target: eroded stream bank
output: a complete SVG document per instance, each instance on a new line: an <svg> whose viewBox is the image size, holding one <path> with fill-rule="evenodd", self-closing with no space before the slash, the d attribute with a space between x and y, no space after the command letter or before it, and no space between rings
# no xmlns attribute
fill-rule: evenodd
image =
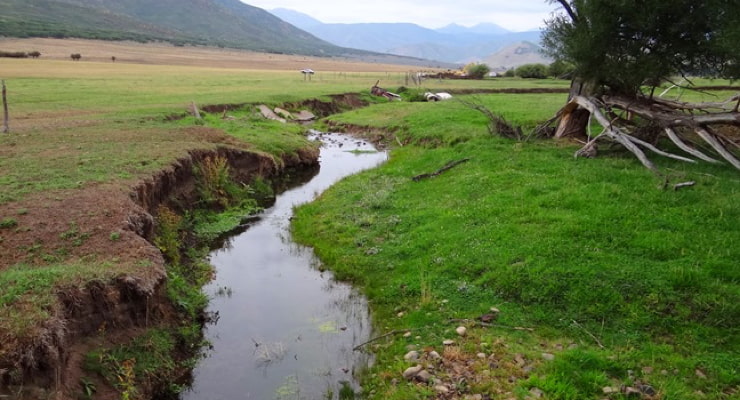
<svg viewBox="0 0 740 400"><path fill-rule="evenodd" d="M211 253L210 259L217 272L216 278L204 289L212 299L208 308L218 319L206 328L206 336L213 348L195 369L193 387L182 395L182 399L310 399L335 397L344 384L356 388L355 373L368 364L367 355L351 349L369 338L371 329L366 299L349 285L333 280L331 274L322 270L311 249L294 243L290 238L289 226L294 206L310 201L343 177L377 166L387 158L386 153L377 151L368 143L345 135L314 133L311 138L322 141L319 173L309 181L278 196L275 205L265 211L259 220L244 232L228 240L222 248Z"/></svg>

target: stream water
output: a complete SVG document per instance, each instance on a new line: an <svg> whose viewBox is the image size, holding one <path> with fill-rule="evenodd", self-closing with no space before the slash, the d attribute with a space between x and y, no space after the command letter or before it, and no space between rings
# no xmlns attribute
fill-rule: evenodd
<svg viewBox="0 0 740 400"><path fill-rule="evenodd" d="M314 255L312 249L292 242L288 229L293 207L312 200L341 178L378 165L386 160L387 155L360 140L344 135L314 132L311 139L322 141L319 173L308 182L278 195L275 204L264 212L260 219L245 231L231 238L222 248L211 253L210 260L216 270L216 278L204 289L211 298L208 311L218 315L217 322L207 325L205 335L213 347L194 370L192 388L182 394L182 400L283 399L314 399L337 398L341 385L357 388L354 375L369 364L368 355L352 349L370 338L371 328L366 299L349 285L335 281L330 273L319 271L320 262Z"/></svg>

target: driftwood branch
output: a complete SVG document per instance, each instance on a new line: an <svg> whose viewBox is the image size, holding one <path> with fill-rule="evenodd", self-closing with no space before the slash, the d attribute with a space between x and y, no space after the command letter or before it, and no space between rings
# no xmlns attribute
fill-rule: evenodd
<svg viewBox="0 0 740 400"><path fill-rule="evenodd" d="M353 348L353 351L356 351L360 349L366 345L386 337L402 333L408 332L408 330L394 330L385 334L372 338L369 340L358 345Z"/></svg>
<svg viewBox="0 0 740 400"><path fill-rule="evenodd" d="M687 181L689 182L684 182L675 184L673 187L674 191L686 187L694 186L696 182L692 181Z"/></svg>
<svg viewBox="0 0 740 400"><path fill-rule="evenodd" d="M490 327L508 329L520 331L534 332L534 328L523 327L495 324L478 321L475 321L467 319L449 319L449 323L467 323L481 326L486 327Z"/></svg>
<svg viewBox="0 0 740 400"><path fill-rule="evenodd" d="M463 159L449 162L435 172L422 174L412 177L412 181L418 181L420 180L437 176L445 172L458 165L470 160L468 157Z"/></svg>

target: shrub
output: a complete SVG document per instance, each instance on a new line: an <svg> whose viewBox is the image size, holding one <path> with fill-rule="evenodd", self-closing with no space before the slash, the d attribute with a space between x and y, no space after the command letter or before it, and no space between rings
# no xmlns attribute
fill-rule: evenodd
<svg viewBox="0 0 740 400"><path fill-rule="evenodd" d="M516 68L515 75L524 78L545 79L548 75L548 67L543 64L526 64Z"/></svg>
<svg viewBox="0 0 740 400"><path fill-rule="evenodd" d="M557 60L550 64L548 68L548 75L552 77L559 78L568 78L575 70L575 66L567 61Z"/></svg>
<svg viewBox="0 0 740 400"><path fill-rule="evenodd" d="M37 58L41 56L41 53L37 51L31 51L33 52L29 52L28 55L29 56L33 58Z"/></svg>
<svg viewBox="0 0 740 400"><path fill-rule="evenodd" d="M474 79L482 79L486 77L490 71L490 67L488 65L481 63L470 63L464 67L464 70L468 76Z"/></svg>

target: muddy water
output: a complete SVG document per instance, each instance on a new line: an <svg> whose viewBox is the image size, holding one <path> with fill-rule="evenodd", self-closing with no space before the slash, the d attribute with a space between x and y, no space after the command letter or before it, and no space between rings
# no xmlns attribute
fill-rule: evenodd
<svg viewBox="0 0 740 400"><path fill-rule="evenodd" d="M320 172L307 183L279 195L274 206L265 211L261 219L242 233L230 239L223 248L212 253L210 259L217 272L216 279L204 289L212 299L208 310L218 314L218 321L206 327L206 337L214 347L195 369L193 387L182 395L183 400L252 399L324 399L331 392L336 399L343 381L356 388L353 375L368 364L367 356L351 349L369 338L371 329L366 299L350 286L333 280L330 273L319 271L319 262L310 249L292 242L289 233L289 223L294 205L308 202L343 177L378 165L386 159L386 154L349 136L315 133L312 138L323 142L320 158Z"/></svg>

